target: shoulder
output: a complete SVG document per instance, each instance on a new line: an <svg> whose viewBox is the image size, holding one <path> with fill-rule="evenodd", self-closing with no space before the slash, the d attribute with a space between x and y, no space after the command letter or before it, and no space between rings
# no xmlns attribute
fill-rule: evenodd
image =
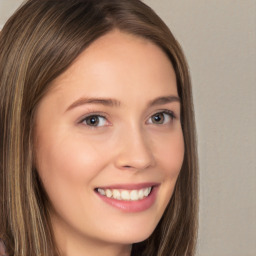
<svg viewBox="0 0 256 256"><path fill-rule="evenodd" d="M8 256L5 251L5 246L2 240L0 238L0 256Z"/></svg>

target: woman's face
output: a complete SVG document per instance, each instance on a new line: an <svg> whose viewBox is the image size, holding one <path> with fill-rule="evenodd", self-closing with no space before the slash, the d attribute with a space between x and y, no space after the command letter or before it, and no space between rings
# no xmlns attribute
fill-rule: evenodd
<svg viewBox="0 0 256 256"><path fill-rule="evenodd" d="M40 102L36 115L35 143L36 153L36 167L52 206L50 213L56 240L67 250L79 241L90 244L111 244L126 245L145 240L152 233L160 219L171 197L182 165L184 153L183 135L180 120L180 106L174 70L168 58L160 48L147 40L117 31L113 31L102 37L85 50L67 70L55 80L50 91Z"/></svg>

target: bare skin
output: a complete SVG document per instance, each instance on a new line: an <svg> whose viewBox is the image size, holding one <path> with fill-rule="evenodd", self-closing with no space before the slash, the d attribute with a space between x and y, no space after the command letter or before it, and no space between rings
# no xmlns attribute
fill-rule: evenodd
<svg viewBox="0 0 256 256"><path fill-rule="evenodd" d="M117 31L112 31L96 41L80 55L70 68L54 81L52 88L39 104L36 115L36 161L37 169L52 205L51 218L55 237L62 256L129 256L132 244L147 239L155 229L170 199L183 162L184 152L184 143L180 120L180 106L174 70L168 58L160 48L149 41ZM145 209L136 211L124 210L105 202L97 191L101 188L120 186L140 186L145 183L154 183L153 190L156 196Z"/></svg>

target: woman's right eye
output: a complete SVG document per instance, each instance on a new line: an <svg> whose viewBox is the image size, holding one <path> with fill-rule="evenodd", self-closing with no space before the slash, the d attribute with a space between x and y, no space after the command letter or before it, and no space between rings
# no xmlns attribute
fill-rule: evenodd
<svg viewBox="0 0 256 256"><path fill-rule="evenodd" d="M98 127L105 126L107 122L106 118L104 116L96 115L91 115L86 117L80 122L83 124L84 124L88 126L94 127Z"/></svg>

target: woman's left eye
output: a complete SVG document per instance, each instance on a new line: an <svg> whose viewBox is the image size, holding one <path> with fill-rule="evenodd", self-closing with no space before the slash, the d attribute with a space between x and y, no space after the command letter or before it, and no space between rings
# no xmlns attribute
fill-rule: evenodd
<svg viewBox="0 0 256 256"><path fill-rule="evenodd" d="M91 115L86 117L80 122L88 126L94 127L98 127L105 126L107 122L106 118L104 116L96 115Z"/></svg>
<svg viewBox="0 0 256 256"><path fill-rule="evenodd" d="M159 112L150 117L149 122L151 124L155 124L160 125L170 123L175 117L173 112L171 111L161 111L163 112Z"/></svg>

